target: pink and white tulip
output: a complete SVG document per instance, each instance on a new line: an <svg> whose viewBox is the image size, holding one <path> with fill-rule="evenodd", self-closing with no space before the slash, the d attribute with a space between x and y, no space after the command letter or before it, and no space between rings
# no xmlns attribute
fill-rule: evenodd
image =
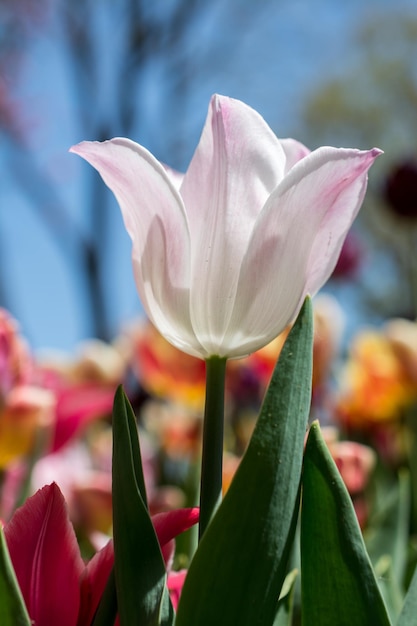
<svg viewBox="0 0 417 626"><path fill-rule="evenodd" d="M133 244L133 265L137 288L143 305L151 321L172 344L187 353L205 359L215 355L222 357L242 357L266 345L295 318L307 294L314 295L329 277L334 269L345 237L362 203L367 185L367 172L380 151L323 147L311 152L303 145L291 139L279 140L258 113L240 101L214 94L211 100L207 118L199 144L181 183L145 148L128 139L118 138L103 142L83 142L70 149L96 168L119 202L125 225Z"/></svg>

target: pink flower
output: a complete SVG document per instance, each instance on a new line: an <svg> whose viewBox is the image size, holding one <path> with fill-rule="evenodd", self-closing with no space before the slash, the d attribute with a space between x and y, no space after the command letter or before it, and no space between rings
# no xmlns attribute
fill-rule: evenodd
<svg viewBox="0 0 417 626"><path fill-rule="evenodd" d="M204 359L214 355L222 357L240 357L259 349L279 334L296 316L306 295L316 293L333 271L347 232L362 203L367 185L367 172L380 151L376 149L365 151L324 147L311 152L295 140L279 140L258 113L239 101L215 94L211 100L205 126L197 149L179 187L170 174L145 148L127 139L119 138L104 142L84 142L70 149L95 167L118 200L127 230L133 242L133 265L137 288L147 314L166 339L185 352Z"/></svg>
<svg viewBox="0 0 417 626"><path fill-rule="evenodd" d="M168 576L167 584L174 610L177 610L178 605L181 593L185 580L187 574L187 570L183 569L176 572L171 572Z"/></svg>
<svg viewBox="0 0 417 626"><path fill-rule="evenodd" d="M111 541L85 565L81 556L73 528L69 520L65 501L57 485L53 483L40 490L23 505L4 528L6 540L19 585L30 617L37 626L49 626L56 624L63 626L89 626L96 610L113 564L113 546ZM198 509L182 509L154 516L153 521L162 550L167 561L172 558L173 538L178 534L186 530L198 521Z"/></svg>
<svg viewBox="0 0 417 626"><path fill-rule="evenodd" d="M29 382L32 369L32 361L27 344L20 334L17 321L4 309L0 308L0 405L9 391L15 386L28 384Z"/></svg>

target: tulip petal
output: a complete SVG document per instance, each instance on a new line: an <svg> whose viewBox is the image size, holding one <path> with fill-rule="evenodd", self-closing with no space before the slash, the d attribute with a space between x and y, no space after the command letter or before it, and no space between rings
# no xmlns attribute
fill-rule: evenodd
<svg viewBox="0 0 417 626"><path fill-rule="evenodd" d="M54 483L40 490L17 511L4 529L6 539L11 558L22 593L31 619L37 624L60 624L60 626L76 626L80 602L80 593L79 582L84 566L73 528L69 520L65 501L57 485Z"/></svg>
<svg viewBox="0 0 417 626"><path fill-rule="evenodd" d="M298 141L291 138L286 138L280 140L281 145L285 153L286 158L285 169L285 174L300 160L312 152L305 145Z"/></svg>
<svg viewBox="0 0 417 626"><path fill-rule="evenodd" d="M185 204L190 227L192 246L191 313L194 329L208 355L215 353L216 347L222 338L232 311L230 304L234 300L240 268L254 224L265 202L284 174L285 154L278 139L260 115L248 106L236 100L216 95L211 99L208 115L200 141L183 181L180 192Z"/></svg>
<svg viewBox="0 0 417 626"><path fill-rule="evenodd" d="M91 624L98 607L114 563L114 552L112 539L97 553L93 557L87 564L81 580L81 604L78 622L78 626L83 626L86 624Z"/></svg>
<svg viewBox="0 0 417 626"><path fill-rule="evenodd" d="M164 167L143 147L127 139L117 138L103 142L84 142L72 147L71 151L79 155L97 169L106 185L112 190L120 206L126 228L132 240L133 247L132 254L135 279L141 301L149 317L166 338L180 348L198 355L201 350L191 326L189 310L190 256L190 240L187 218L182 200Z"/></svg>
<svg viewBox="0 0 417 626"><path fill-rule="evenodd" d="M167 586L169 591L172 604L175 611L177 610L180 597L181 593L187 573L187 569L182 569L182 570L170 572L167 579Z"/></svg>
<svg viewBox="0 0 417 626"><path fill-rule="evenodd" d="M347 231L360 207L367 185L367 171L379 152L321 148L311 153L303 144L291 139L278 140L260 115L242 102L214 94L211 100L203 133L187 172L183 178L161 164L144 148L129 140L119 138L104 142L85 142L71 148L96 168L119 202L125 223L133 243L133 265L138 292L149 318L168 341L188 354L202 358L213 356L239 357L263 346L295 317L307 292L314 294L330 275L334 267Z"/></svg>
<svg viewBox="0 0 417 626"><path fill-rule="evenodd" d="M152 521L161 547L162 547L178 535L187 530L197 523L199 519L199 508L185 508L156 514L152 516Z"/></svg>
<svg viewBox="0 0 417 626"><path fill-rule="evenodd" d="M380 152L376 150L364 151L330 148L320 148L297 162L271 196L258 220L242 266L233 315L224 341L225 347L234 344L234 349L228 351L229 356L241 355L269 342L282 331L298 312L306 294L314 295L329 277L336 263L345 237L362 203L367 183L367 171ZM256 284L256 297L252 296Z"/></svg>
<svg viewBox="0 0 417 626"><path fill-rule="evenodd" d="M89 624L96 611L114 563L114 553L113 542L109 541L88 563L82 577L81 586L81 603L79 624ZM165 562L172 559L172 548L175 547L174 538L198 522L199 514L199 508L187 508L156 514L151 518L154 526Z"/></svg>
<svg viewBox="0 0 417 626"><path fill-rule="evenodd" d="M311 214L314 210L314 221L319 227L314 233L314 238L308 262L307 289L311 295L317 292L328 279L333 271L338 259L346 236L362 204L367 186L367 172L375 160L382 152L376 148L368 151L321 148L315 151L315 155L310 164L304 160L297 165L306 178L314 177L317 193L313 191L306 218L310 219ZM293 205L295 210L299 207L302 212L303 196L308 188L308 182L304 180L297 187L297 197L294 196ZM298 173L294 167L294 180L288 179L288 184L294 186ZM310 173L306 175L303 165L310 168ZM288 185L286 196L292 193Z"/></svg>

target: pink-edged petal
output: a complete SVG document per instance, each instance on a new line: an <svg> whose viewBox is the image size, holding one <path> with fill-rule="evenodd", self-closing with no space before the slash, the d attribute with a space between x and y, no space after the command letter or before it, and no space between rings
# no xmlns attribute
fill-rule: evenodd
<svg viewBox="0 0 417 626"><path fill-rule="evenodd" d="M97 609L108 580L114 561L114 552L112 539L88 562L81 579L81 604L77 626L83 626L90 625Z"/></svg>
<svg viewBox="0 0 417 626"><path fill-rule="evenodd" d="M281 145L285 153L286 158L285 169L285 174L300 160L306 156L311 153L310 149L300 142L291 138L286 138L280 140Z"/></svg>
<svg viewBox="0 0 417 626"><path fill-rule="evenodd" d="M338 150L337 158L335 148L321 148L316 150L322 181L323 204L320 205L320 197L316 200L319 206L318 214L321 219L318 230L315 235L307 266L307 278L306 291L312 295L316 293L328 279L334 270L347 234L364 200L368 179L368 171L376 158L383 153L377 148L368 151L350 150ZM328 166L326 174L325 167L320 167L320 161L324 161L327 157L336 157L334 169ZM336 196L334 202L329 201L332 196Z"/></svg>
<svg viewBox="0 0 417 626"><path fill-rule="evenodd" d="M65 501L57 485L53 483L37 492L18 509L4 530L9 551L19 584L30 616L34 623L39 625L56 624L63 626L76 626L80 602L80 592L79 583L84 567L73 528L69 520Z"/></svg>
<svg viewBox="0 0 417 626"><path fill-rule="evenodd" d="M152 516L152 520L161 548L162 548L178 535L187 530L197 523L199 519L199 508L184 508L156 514L157 515Z"/></svg>
<svg viewBox="0 0 417 626"><path fill-rule="evenodd" d="M91 559L87 565L81 581L81 605L78 626L82 626L89 623L96 610L103 592L114 561L114 553L113 542L109 541L104 548ZM174 538L198 522L199 508L186 508L153 515L152 520L167 568L171 568L172 562L173 550L175 546Z"/></svg>
<svg viewBox="0 0 417 626"><path fill-rule="evenodd" d="M266 200L283 176L285 164L285 155L280 143L270 128L258 113L243 103L233 99L216 95L211 100L207 118L200 141L184 178L180 191L184 201L190 226L192 246L191 315L195 332L208 355L212 354L217 344L221 341L231 313L230 303L234 300L240 267L253 226Z"/></svg>
<svg viewBox="0 0 417 626"><path fill-rule="evenodd" d="M118 138L103 142L82 142L70 150L79 155L97 169L106 185L112 190L120 206L126 228L132 240L133 247L132 251L133 265L137 288L143 305L149 317L166 338L179 348L194 353L199 350L190 321L189 306L190 262L190 239L187 218L182 200L162 165L143 147L127 139Z"/></svg>
<svg viewBox="0 0 417 626"><path fill-rule="evenodd" d="M167 581L167 586L169 591L172 604L175 611L177 610L178 605L181 593L185 580L187 574L187 570L183 569L184 570L175 571L169 573Z"/></svg>
<svg viewBox="0 0 417 626"><path fill-rule="evenodd" d="M176 189L179 190L182 184L184 178L184 174L170 167L164 163L162 164L169 178Z"/></svg>
<svg viewBox="0 0 417 626"><path fill-rule="evenodd" d="M321 148L302 159L294 166L269 199L257 223L242 267L233 316L226 334L224 352L229 345L228 356L241 356L274 339L296 315L306 294L314 295L328 278L333 270L345 237L362 203L367 183L367 171L381 151L376 150L364 151L330 148ZM252 295L256 284L256 296Z"/></svg>

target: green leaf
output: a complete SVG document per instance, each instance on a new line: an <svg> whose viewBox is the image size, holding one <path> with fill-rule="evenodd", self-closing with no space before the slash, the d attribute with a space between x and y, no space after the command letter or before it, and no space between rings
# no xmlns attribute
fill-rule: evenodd
<svg viewBox="0 0 417 626"><path fill-rule="evenodd" d="M408 562L408 551L410 512L411 505L410 500L410 481L408 472L401 471L394 489L388 490L386 483L383 484L385 497L384 506L372 520L364 537L367 550L376 572L379 585L387 606L391 618L397 617L403 602L403 595L402 590Z"/></svg>
<svg viewBox="0 0 417 626"><path fill-rule="evenodd" d="M113 567L108 578L105 589L100 600L100 602L92 622L92 626L114 626L115 621L117 614L117 597L115 580L114 567Z"/></svg>
<svg viewBox="0 0 417 626"><path fill-rule="evenodd" d="M142 626L171 625L173 620L173 610L165 589L166 572L158 541L145 501L145 491L135 415L121 387L116 392L113 414L113 527L115 558L115 576L118 608L121 626L131 626L136 623Z"/></svg>
<svg viewBox="0 0 417 626"><path fill-rule="evenodd" d="M301 514L301 577L303 626L390 626L390 621L363 540L361 532L350 497L334 462L321 435L319 426L316 422L311 427L305 451L303 478L303 490Z"/></svg>
<svg viewBox="0 0 417 626"><path fill-rule="evenodd" d="M403 604L404 595L400 586L394 574L394 568L392 558L386 554L378 560L374 566L374 570L377 582L382 595L390 618L393 623L396 620Z"/></svg>
<svg viewBox="0 0 417 626"><path fill-rule="evenodd" d="M298 574L298 570L292 570L287 576L284 582L279 599L277 612L273 626L291 626L292 622L294 591L296 580Z"/></svg>
<svg viewBox="0 0 417 626"><path fill-rule="evenodd" d="M397 626L415 626L416 622L417 610L417 568L416 568L406 595L403 607L397 622Z"/></svg>
<svg viewBox="0 0 417 626"><path fill-rule="evenodd" d="M16 577L10 557L2 528L0 526L0 624L3 626L31 626L31 621L26 608Z"/></svg>
<svg viewBox="0 0 417 626"><path fill-rule="evenodd" d="M179 626L229 626L234 623L243 626L270 626L274 623L280 591L287 573L286 566L298 515L303 446L311 399L312 347L313 336L311 300L307 299L294 326L285 343L275 370L252 438L225 498L208 526L191 563L182 593L175 624Z"/></svg>

